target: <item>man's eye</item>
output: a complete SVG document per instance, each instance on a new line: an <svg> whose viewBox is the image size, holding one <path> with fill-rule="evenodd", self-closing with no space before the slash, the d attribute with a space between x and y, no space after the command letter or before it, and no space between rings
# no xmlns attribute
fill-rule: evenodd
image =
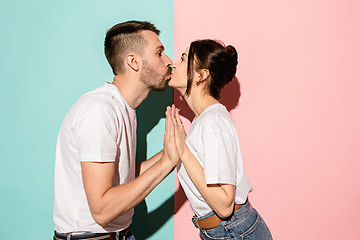
<svg viewBox="0 0 360 240"><path fill-rule="evenodd" d="M158 52L158 55L161 56L162 54L162 52Z"/></svg>

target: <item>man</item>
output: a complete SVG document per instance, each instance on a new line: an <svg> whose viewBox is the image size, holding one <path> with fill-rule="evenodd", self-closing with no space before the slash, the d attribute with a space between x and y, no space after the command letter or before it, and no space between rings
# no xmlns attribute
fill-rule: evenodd
<svg viewBox="0 0 360 240"><path fill-rule="evenodd" d="M105 55L115 75L112 83L107 83L93 91L81 96L67 114L64 120L59 133L56 152L55 176L54 212L55 234L54 239L136 239L129 231L134 209L166 176L174 167L179 160L175 149L173 131L168 130L173 127L167 112L164 142L164 150L148 160L138 164L135 163L136 141L136 114L135 110L148 95L151 90L164 90L171 75L170 66L172 62L164 52L164 47L158 37L159 31L149 22L130 21L113 26L107 33L105 40Z"/></svg>

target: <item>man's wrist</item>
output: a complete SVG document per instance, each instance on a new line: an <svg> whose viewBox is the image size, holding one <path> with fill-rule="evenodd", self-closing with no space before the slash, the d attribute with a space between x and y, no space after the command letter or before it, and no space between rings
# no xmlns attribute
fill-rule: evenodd
<svg viewBox="0 0 360 240"><path fill-rule="evenodd" d="M176 164L166 155L168 154L162 154L161 159L159 161L161 165L162 170L165 171L172 171L170 170L176 166Z"/></svg>

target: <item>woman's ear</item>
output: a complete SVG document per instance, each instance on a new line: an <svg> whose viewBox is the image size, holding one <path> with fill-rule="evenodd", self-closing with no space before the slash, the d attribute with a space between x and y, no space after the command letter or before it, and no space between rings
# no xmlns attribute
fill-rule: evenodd
<svg viewBox="0 0 360 240"><path fill-rule="evenodd" d="M134 53L129 53L126 57L126 62L129 67L135 71L139 71L140 67L140 63L138 55L137 55Z"/></svg>
<svg viewBox="0 0 360 240"><path fill-rule="evenodd" d="M202 83L205 82L210 75L210 73L208 69L201 69L195 72L197 73L195 74L196 78L195 84L198 86Z"/></svg>
<svg viewBox="0 0 360 240"><path fill-rule="evenodd" d="M200 79L198 80L202 81L206 80L208 78L210 74L208 69L202 69L199 71L200 77Z"/></svg>

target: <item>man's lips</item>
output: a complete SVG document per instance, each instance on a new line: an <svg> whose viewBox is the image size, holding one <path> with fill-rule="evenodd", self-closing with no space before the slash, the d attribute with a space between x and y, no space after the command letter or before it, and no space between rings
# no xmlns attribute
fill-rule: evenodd
<svg viewBox="0 0 360 240"><path fill-rule="evenodd" d="M172 71L169 71L167 74L166 79L169 80L171 79L173 75Z"/></svg>

